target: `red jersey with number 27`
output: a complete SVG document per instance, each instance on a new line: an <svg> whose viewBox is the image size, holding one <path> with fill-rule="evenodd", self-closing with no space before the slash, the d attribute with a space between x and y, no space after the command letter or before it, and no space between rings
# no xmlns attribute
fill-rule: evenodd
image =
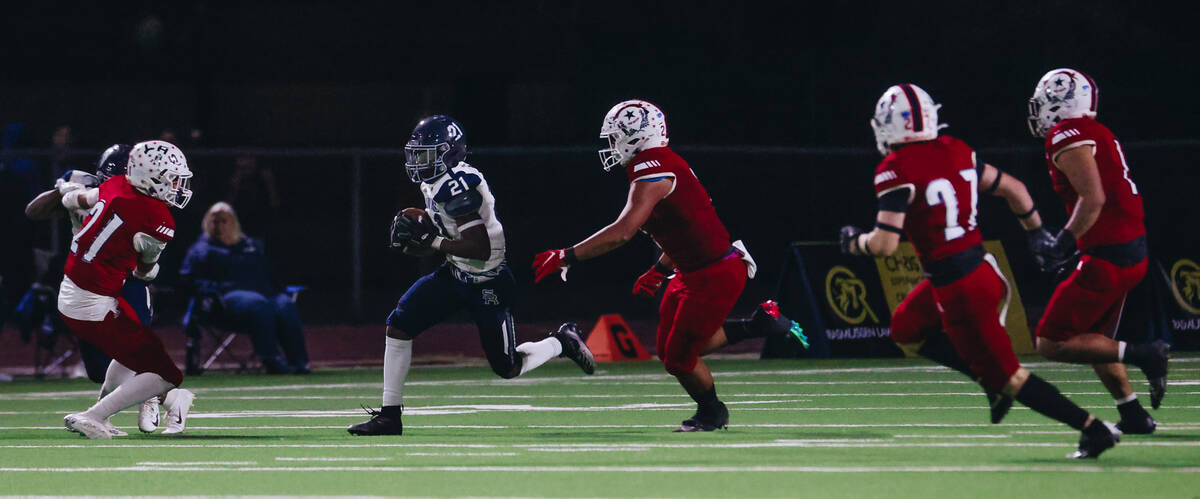
<svg viewBox="0 0 1200 499"><path fill-rule="evenodd" d="M166 204L143 194L133 188L123 174L111 178L100 185L98 201L83 222L83 226L72 241L65 269L65 275L81 289L104 296L119 297L126 277L136 268L140 256L134 248L134 237L139 232L147 234L164 243L173 239L175 224Z"/></svg>
<svg viewBox="0 0 1200 499"><path fill-rule="evenodd" d="M627 164L626 171L629 182L660 180L671 177L674 181L672 191L656 205L642 229L649 234L679 269L685 272L695 271L719 260L727 254L731 247L730 236L717 214L709 196L688 164L668 147L657 147L640 152Z"/></svg>
<svg viewBox="0 0 1200 499"><path fill-rule="evenodd" d="M967 144L953 137L943 135L933 140L906 145L890 153L877 168L874 182L877 195L881 196L898 190L908 192L909 202L903 228L922 263L937 261L956 254L981 243L982 239L976 223L978 192L978 174L976 154Z"/></svg>
<svg viewBox="0 0 1200 499"><path fill-rule="evenodd" d="M1078 196L1067 177L1054 163L1058 155L1067 150L1086 145L1094 145L1094 156L1105 198L1099 217L1094 224L1076 243L1082 251L1095 246L1126 243L1145 234L1143 202L1136 185L1132 180L1121 146L1111 131L1094 119L1077 118L1062 121L1055 125L1047 135L1045 145L1046 157L1054 189L1065 203L1068 214L1073 212Z"/></svg>

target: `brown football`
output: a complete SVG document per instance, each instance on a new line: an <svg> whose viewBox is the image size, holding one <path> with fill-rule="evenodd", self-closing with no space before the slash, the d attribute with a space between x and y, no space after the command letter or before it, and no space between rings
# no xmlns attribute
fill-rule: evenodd
<svg viewBox="0 0 1200 499"><path fill-rule="evenodd" d="M403 214L423 225L427 230L436 234L437 230L432 220L422 208L410 207L402 210ZM404 253L416 256L427 256L436 252L431 248L419 248L412 245L407 245L403 250Z"/></svg>

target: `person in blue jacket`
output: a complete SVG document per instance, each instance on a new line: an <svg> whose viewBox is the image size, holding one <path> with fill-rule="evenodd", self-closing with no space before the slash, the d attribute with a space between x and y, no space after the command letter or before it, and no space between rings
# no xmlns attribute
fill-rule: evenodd
<svg viewBox="0 0 1200 499"><path fill-rule="evenodd" d="M216 202L206 213L202 221L203 233L189 249L181 266L180 273L184 281L192 286L197 293L214 292L220 295L223 306L223 319L235 328L250 335L255 351L269 374L309 374L309 359L299 315L290 295L274 282L263 243L260 239L248 237L242 232L236 213L231 205L225 202ZM190 310L184 321L187 330L192 315ZM285 357L279 354L281 346Z"/></svg>

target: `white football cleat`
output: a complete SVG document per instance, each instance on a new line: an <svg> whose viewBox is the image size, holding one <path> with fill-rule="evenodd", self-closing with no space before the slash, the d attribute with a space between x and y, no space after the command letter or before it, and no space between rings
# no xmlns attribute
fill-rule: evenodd
<svg viewBox="0 0 1200 499"><path fill-rule="evenodd" d="M182 433L186 426L186 420L191 407L195 398L194 394L188 390L184 389L173 389L168 392L163 404L167 411L167 429L162 432L165 434L173 434Z"/></svg>
<svg viewBox="0 0 1200 499"><path fill-rule="evenodd" d="M121 437L129 435L112 424L110 420L103 421L105 428L109 433L113 437Z"/></svg>
<svg viewBox="0 0 1200 499"><path fill-rule="evenodd" d="M152 433L158 428L160 415L159 402L158 397L156 396L144 401L139 410L138 421L138 429L144 433Z"/></svg>
<svg viewBox="0 0 1200 499"><path fill-rule="evenodd" d="M94 419L85 413L68 414L64 419L64 424L67 429L85 436L90 439L111 439L113 435L109 431L107 425L102 421Z"/></svg>

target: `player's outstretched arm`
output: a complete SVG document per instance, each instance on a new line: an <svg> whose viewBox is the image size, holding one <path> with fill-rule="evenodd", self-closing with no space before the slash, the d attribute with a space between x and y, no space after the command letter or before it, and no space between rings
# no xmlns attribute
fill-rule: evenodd
<svg viewBox="0 0 1200 499"><path fill-rule="evenodd" d="M1011 211L1015 214L1023 228L1027 231L1037 230L1042 227L1042 222L1035 204L1024 183L1012 176L989 164L985 164L977 187L981 193L1002 197L1007 203Z"/></svg>
<svg viewBox="0 0 1200 499"><path fill-rule="evenodd" d="M630 240L647 220L657 203L670 193L674 182L674 178L662 178L655 181L636 181L631 185L626 204L616 221L574 246L576 259L585 260L599 256L620 247Z"/></svg>
<svg viewBox="0 0 1200 499"><path fill-rule="evenodd" d="M533 267L535 274L535 282L540 282L549 275L558 274L566 281L566 270L577 261L593 258L618 248L630 240L649 217L657 203L672 192L674 178L660 178L653 181L635 181L631 185L626 204L616 221L602 229L583 241L571 247L555 250L544 251L535 256Z"/></svg>
<svg viewBox="0 0 1200 499"><path fill-rule="evenodd" d="M32 220L47 220L59 218L68 214L62 203L62 196L57 189L51 189L40 194L27 204L25 208L25 215Z"/></svg>

